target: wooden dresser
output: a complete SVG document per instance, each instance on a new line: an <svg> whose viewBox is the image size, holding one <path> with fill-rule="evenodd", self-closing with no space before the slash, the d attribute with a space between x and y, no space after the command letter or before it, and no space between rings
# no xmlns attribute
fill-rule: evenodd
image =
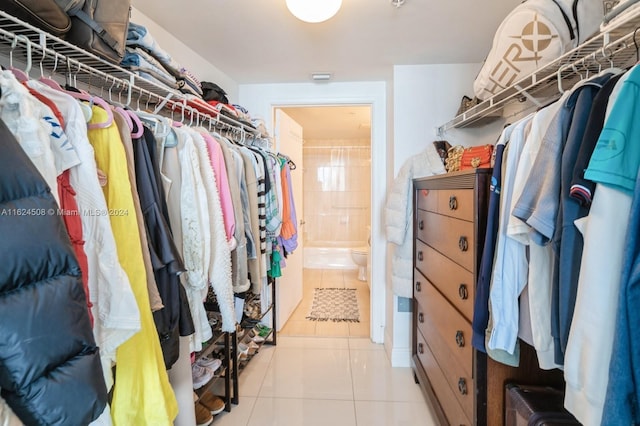
<svg viewBox="0 0 640 426"><path fill-rule="evenodd" d="M416 378L435 408L441 424L498 426L503 424L504 392L506 382L554 384L557 373L538 370L535 350L523 343L521 347L520 367L516 369L497 363L472 347L471 342L476 277L481 259L486 227L491 169L479 169L414 180L414 245L413 334L413 365Z"/></svg>

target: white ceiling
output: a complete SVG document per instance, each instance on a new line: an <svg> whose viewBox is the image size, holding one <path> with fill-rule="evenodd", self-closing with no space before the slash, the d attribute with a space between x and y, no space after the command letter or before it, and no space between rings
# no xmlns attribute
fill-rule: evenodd
<svg viewBox="0 0 640 426"><path fill-rule="evenodd" d="M400 8L393 7L389 0L344 0L342 8L335 17L324 23L310 24L299 21L287 11L284 0L192 0L185 2L170 0L132 0L133 6L152 19L240 84L298 82L309 81L311 72L330 72L334 74L334 81L391 81L393 65L481 62L487 54L496 28L509 11L519 4L521 0L409 0Z"/></svg>

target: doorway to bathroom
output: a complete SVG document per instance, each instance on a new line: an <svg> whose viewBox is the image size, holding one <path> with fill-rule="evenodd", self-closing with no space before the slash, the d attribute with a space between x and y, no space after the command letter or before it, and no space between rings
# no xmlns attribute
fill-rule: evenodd
<svg viewBox="0 0 640 426"><path fill-rule="evenodd" d="M301 130L302 156L302 201L302 217L298 217L299 227L298 234L303 240L302 298L280 330L280 335L299 336L370 337L370 279L369 266L371 211L371 105L355 105L350 106L301 106L276 108L276 115L283 122L291 121L287 128L298 124ZM286 286L280 286L280 291L287 291Z"/></svg>

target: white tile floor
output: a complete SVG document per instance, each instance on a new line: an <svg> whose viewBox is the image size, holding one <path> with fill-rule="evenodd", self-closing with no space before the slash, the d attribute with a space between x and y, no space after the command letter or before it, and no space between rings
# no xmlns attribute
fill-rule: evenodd
<svg viewBox="0 0 640 426"><path fill-rule="evenodd" d="M277 347L264 345L239 377L240 403L229 413L223 412L215 417L213 426L393 426L436 425L434 418L409 368L392 368L381 345L372 344L368 338L291 337L279 336Z"/></svg>

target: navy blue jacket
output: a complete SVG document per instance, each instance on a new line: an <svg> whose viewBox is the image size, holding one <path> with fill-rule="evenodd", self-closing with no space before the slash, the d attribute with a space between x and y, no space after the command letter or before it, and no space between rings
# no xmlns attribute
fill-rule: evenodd
<svg viewBox="0 0 640 426"><path fill-rule="evenodd" d="M1 394L18 417L27 425L87 425L101 414L106 405L107 394L98 352L88 314L86 298L80 277L81 273L61 217L56 214L57 204L44 180L3 122L0 121L0 227L0 355L0 382Z"/></svg>

